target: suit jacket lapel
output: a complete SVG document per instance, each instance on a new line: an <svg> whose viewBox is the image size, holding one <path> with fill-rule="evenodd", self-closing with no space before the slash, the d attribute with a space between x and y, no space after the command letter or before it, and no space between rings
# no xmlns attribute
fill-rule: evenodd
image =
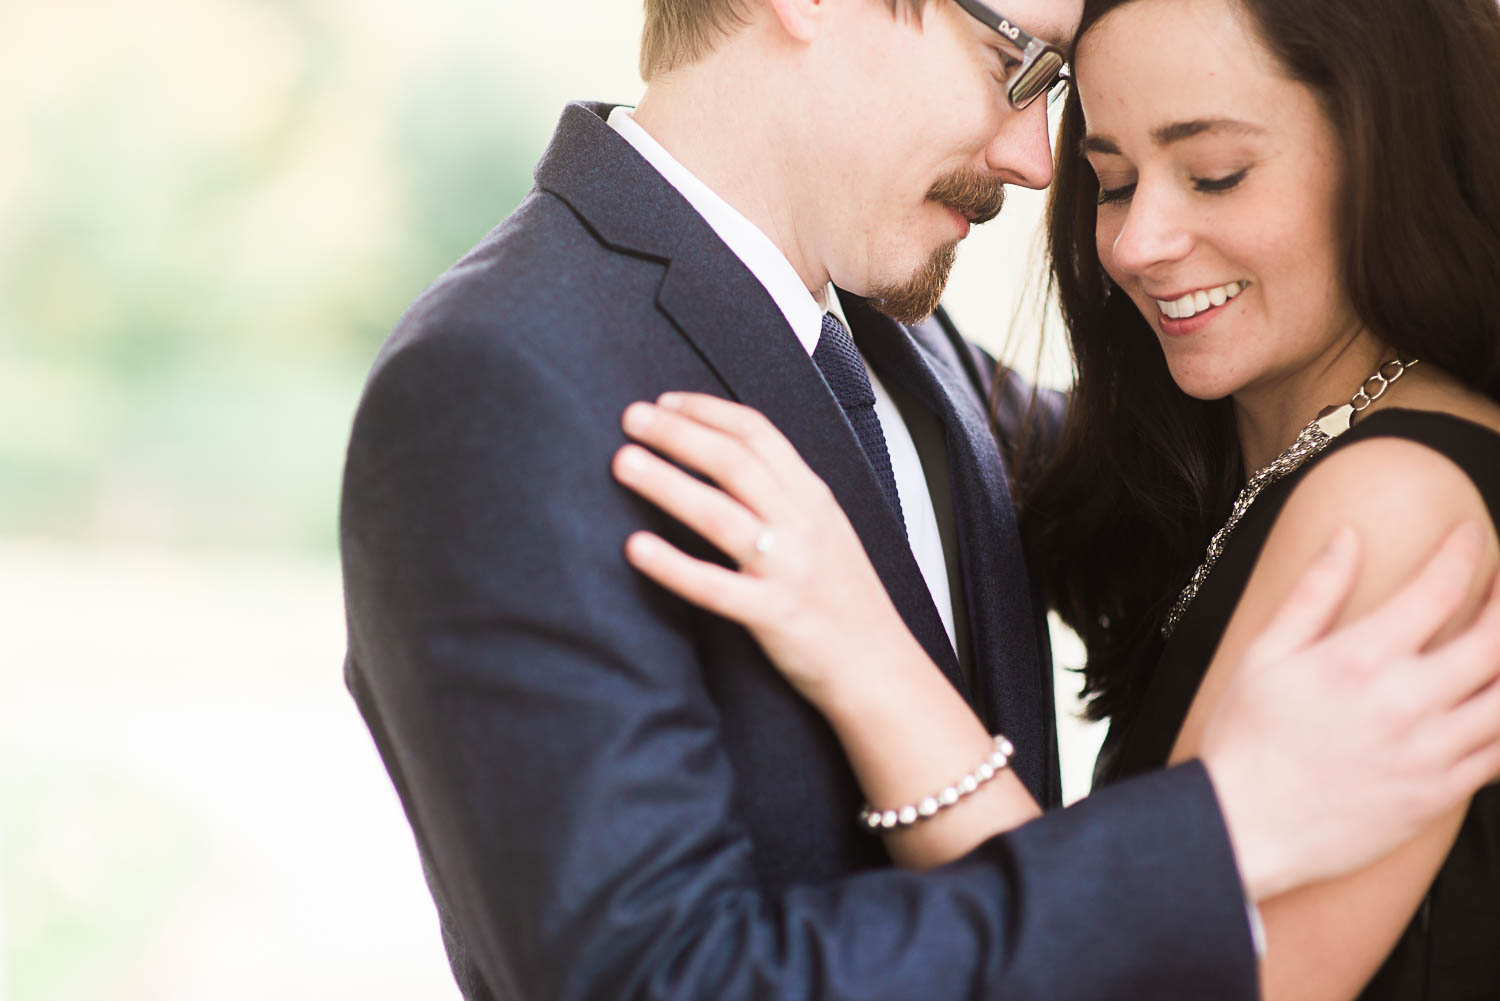
<svg viewBox="0 0 1500 1001"><path fill-rule="evenodd" d="M1041 804L1050 805L1056 780L1052 687L1049 658L1043 656L1031 586L1022 551L1005 468L985 410L956 361L941 330L932 321L909 330L877 313L865 301L846 294L843 299L857 343L884 379L896 380L937 414L947 429L956 521L975 657L976 700L981 714L992 729L1009 735L1018 749L1012 766Z"/></svg>
<svg viewBox="0 0 1500 1001"><path fill-rule="evenodd" d="M623 250L668 261L656 303L722 381L729 397L761 411L782 430L813 470L828 484L848 517L894 603L915 636L951 682L963 689L958 663L896 515L892 511L846 417L767 291L678 193L602 120L609 107L572 105L565 112L556 137L537 169L537 185L565 200L604 241Z"/></svg>

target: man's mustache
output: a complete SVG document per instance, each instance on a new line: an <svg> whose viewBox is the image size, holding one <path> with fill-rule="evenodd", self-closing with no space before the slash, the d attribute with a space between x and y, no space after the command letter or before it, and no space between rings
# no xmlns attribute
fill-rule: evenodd
<svg viewBox="0 0 1500 1001"><path fill-rule="evenodd" d="M946 175L935 182L927 194L928 199L958 211L975 224L981 224L995 218L1001 211L1005 198L1005 184L988 175L974 171L959 170Z"/></svg>

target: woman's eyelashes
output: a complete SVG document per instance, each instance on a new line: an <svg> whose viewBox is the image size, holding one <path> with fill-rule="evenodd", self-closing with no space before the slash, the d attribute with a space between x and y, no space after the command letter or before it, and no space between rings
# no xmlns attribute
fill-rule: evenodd
<svg viewBox="0 0 1500 1001"><path fill-rule="evenodd" d="M1192 177L1191 182L1194 191L1203 194L1221 194L1232 190L1242 183L1250 171L1248 166L1228 175L1214 178ZM1118 204L1129 200L1133 195L1137 186L1135 182L1109 187L1101 180L1098 195L1098 204L1103 205Z"/></svg>
<svg viewBox="0 0 1500 1001"><path fill-rule="evenodd" d="M1194 189L1203 193L1221 193L1231 190L1239 185L1245 179L1250 169L1246 167L1239 170L1232 174L1217 178L1193 178Z"/></svg>

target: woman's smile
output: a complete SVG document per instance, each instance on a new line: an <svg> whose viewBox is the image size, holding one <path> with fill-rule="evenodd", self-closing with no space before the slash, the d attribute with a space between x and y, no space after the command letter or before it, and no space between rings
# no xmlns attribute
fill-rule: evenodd
<svg viewBox="0 0 1500 1001"><path fill-rule="evenodd" d="M1285 76L1229 4L1202 1L1132 3L1108 14L1109 30L1087 34L1078 46L1078 83L1087 129L1081 148L1096 175L1100 190L1094 235L1101 264L1157 333L1172 377L1186 394L1207 401L1254 391L1256 405L1274 412L1299 410L1308 402L1292 396L1326 396L1326 387L1281 384L1287 372L1325 371L1331 386L1353 376L1326 366L1347 349L1350 333L1360 328L1343 282L1337 205L1344 164L1334 127L1311 89ZM1179 55L1165 66L1153 46L1164 44Z"/></svg>
<svg viewBox="0 0 1500 1001"><path fill-rule="evenodd" d="M1163 334L1170 337L1183 337L1197 332L1224 314L1227 309L1250 284L1247 280L1234 282L1163 298L1152 296L1158 308L1157 322Z"/></svg>

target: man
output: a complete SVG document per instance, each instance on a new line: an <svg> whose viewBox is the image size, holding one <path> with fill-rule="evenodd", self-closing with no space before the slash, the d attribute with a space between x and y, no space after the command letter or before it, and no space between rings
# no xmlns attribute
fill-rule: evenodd
<svg viewBox="0 0 1500 1001"><path fill-rule="evenodd" d="M1052 172L1043 101L1022 106L1048 55L1014 26L1064 44L1080 14L1077 1L1009 0L1011 21L969 0L648 0L642 63L648 89L637 110L571 105L521 207L410 309L377 361L355 423L346 472L342 532L350 637L346 676L399 791L425 861L456 975L468 998L1256 997L1250 900L1353 868L1390 849L1496 769L1497 696L1465 700L1466 725L1400 705L1392 686L1345 684L1369 637L1348 633L1303 652L1339 595L1327 581L1262 639L1262 668L1226 700L1201 762L1127 783L988 842L956 865L922 874L892 870L880 842L853 825L861 795L829 728L776 674L744 631L682 605L631 572L620 551L629 532L647 525L690 548L703 548L609 479L625 405L670 389L720 393L764 411L837 495L912 632L990 726L1016 743L1015 771L1044 806L1058 803L1046 641L1017 543L1003 469L988 433L976 360L940 319L904 328L935 309L956 242L999 207L1001 184L1046 185ZM1488 620L1453 653L1419 665L1483 690L1500 662L1500 628ZM1474 565L1454 549L1403 597L1403 621L1440 621L1458 599L1437 582Z"/></svg>

